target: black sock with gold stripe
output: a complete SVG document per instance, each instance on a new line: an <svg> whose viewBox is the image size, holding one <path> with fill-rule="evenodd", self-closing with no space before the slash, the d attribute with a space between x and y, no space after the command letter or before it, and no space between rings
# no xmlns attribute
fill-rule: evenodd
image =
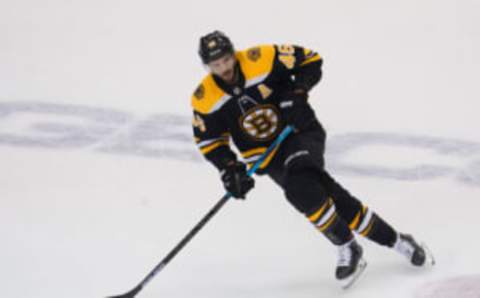
<svg viewBox="0 0 480 298"><path fill-rule="evenodd" d="M355 231L361 235L379 244L384 246L393 247L397 239L397 232L385 221L382 218L365 206L356 214L356 215L352 222L349 224L350 229Z"/></svg>
<svg viewBox="0 0 480 298"><path fill-rule="evenodd" d="M323 233L333 244L337 245L341 245L346 243L354 237L348 225L337 213L332 199L328 198L326 202L319 208L315 211L308 215L308 219L315 225L317 229Z"/></svg>

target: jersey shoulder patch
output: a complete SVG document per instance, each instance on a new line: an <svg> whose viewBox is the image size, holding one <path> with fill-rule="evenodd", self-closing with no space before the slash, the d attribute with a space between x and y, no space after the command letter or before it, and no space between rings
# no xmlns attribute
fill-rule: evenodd
<svg viewBox="0 0 480 298"><path fill-rule="evenodd" d="M208 114L214 112L218 106L219 107L221 102L225 100L228 95L222 90L218 87L213 78L211 74L204 78L200 84L196 89L193 94L191 98L191 104L194 110L202 114Z"/></svg>
<svg viewBox="0 0 480 298"><path fill-rule="evenodd" d="M275 49L274 45L260 45L241 51L237 52L236 56L239 62L243 72L247 81L255 80L261 77L268 76L271 72L273 68L275 53Z"/></svg>

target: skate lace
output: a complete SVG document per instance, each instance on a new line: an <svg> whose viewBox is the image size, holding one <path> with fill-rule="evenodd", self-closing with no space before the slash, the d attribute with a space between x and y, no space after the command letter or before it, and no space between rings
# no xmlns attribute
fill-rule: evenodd
<svg viewBox="0 0 480 298"><path fill-rule="evenodd" d="M342 267L349 266L352 258L352 252L349 246L347 245L345 246L339 247L338 251L337 260L337 265L338 267Z"/></svg>
<svg viewBox="0 0 480 298"><path fill-rule="evenodd" d="M400 253L406 257L406 258L411 259L415 251L415 248L408 240L404 239L400 239L395 246L395 249Z"/></svg>

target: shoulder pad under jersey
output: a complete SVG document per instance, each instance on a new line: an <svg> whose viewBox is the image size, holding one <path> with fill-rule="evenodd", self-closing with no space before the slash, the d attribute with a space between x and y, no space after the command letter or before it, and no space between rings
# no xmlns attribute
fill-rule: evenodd
<svg viewBox="0 0 480 298"><path fill-rule="evenodd" d="M194 110L202 114L209 114L214 112L220 108L230 97L230 96L217 86L211 74L207 75L201 83L197 88L193 94L191 100L191 104Z"/></svg>
<svg viewBox="0 0 480 298"><path fill-rule="evenodd" d="M244 75L246 80L246 87L248 87L264 80L271 72L273 68L275 55L276 50L274 45L259 45L236 53L236 56L239 62Z"/></svg>

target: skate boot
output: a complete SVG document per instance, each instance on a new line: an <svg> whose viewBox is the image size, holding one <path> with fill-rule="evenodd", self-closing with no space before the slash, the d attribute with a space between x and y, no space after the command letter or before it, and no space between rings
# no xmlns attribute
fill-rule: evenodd
<svg viewBox="0 0 480 298"><path fill-rule="evenodd" d="M338 258L336 270L336 278L341 282L342 288L346 289L350 287L358 278L364 270L367 264L363 257L363 249L354 239L346 244L338 247Z"/></svg>
<svg viewBox="0 0 480 298"><path fill-rule="evenodd" d="M407 234L398 234L398 238L395 244L394 249L404 256L409 260L412 265L420 267L428 263L434 266L435 262L432 255L428 249L424 244L418 244L415 240L411 235Z"/></svg>

